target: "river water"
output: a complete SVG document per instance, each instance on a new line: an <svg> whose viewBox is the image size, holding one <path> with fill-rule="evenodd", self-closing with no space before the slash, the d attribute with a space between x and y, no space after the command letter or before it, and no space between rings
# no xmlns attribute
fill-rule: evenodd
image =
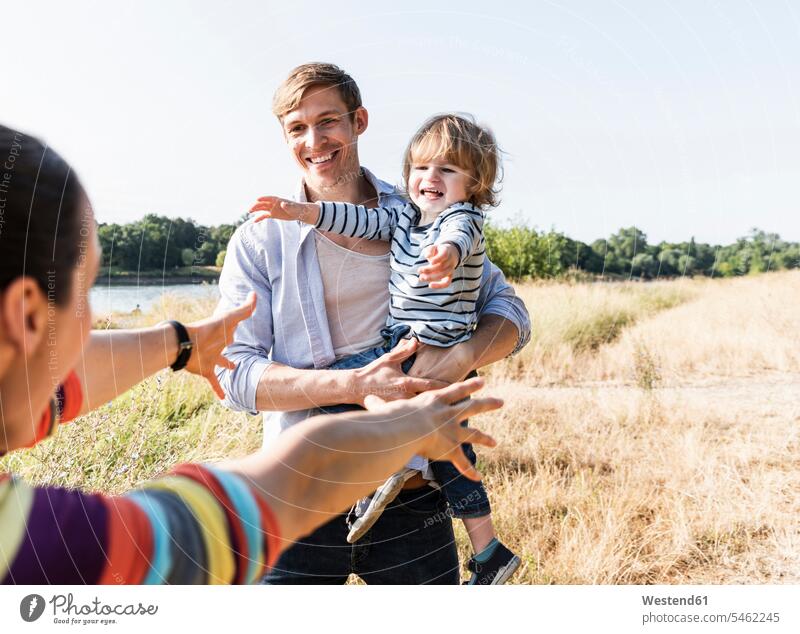
<svg viewBox="0 0 800 634"><path fill-rule="evenodd" d="M164 294L176 295L190 299L203 299L210 298L217 299L219 295L217 284L168 284L166 285L127 286L94 286L90 292L90 299L92 310L95 315L108 315L114 313L128 313L138 308L143 311L147 311L162 300Z"/></svg>

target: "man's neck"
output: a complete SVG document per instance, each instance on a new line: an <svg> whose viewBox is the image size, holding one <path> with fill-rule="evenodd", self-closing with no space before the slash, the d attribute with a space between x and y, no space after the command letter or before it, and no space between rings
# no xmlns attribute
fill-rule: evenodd
<svg viewBox="0 0 800 634"><path fill-rule="evenodd" d="M345 202L373 207L378 206L378 194L375 188L366 178L363 169L351 172L354 176L350 178L343 177L333 186L317 185L308 182L304 182L306 197L309 202L331 201L336 202Z"/></svg>

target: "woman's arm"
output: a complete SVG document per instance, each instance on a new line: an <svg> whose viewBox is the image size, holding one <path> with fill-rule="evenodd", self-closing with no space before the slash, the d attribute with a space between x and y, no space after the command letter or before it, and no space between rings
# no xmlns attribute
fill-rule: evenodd
<svg viewBox="0 0 800 634"><path fill-rule="evenodd" d="M92 331L90 340L75 371L81 383L84 398L79 414L84 414L108 402L156 372L173 364L179 353L178 338L174 328L169 323L147 328L124 330L98 330ZM237 324L251 315L255 307L255 296L251 295L243 305L210 318L185 325L193 346L186 370L206 378L219 398L225 398L213 369L217 365L232 369L236 365L221 355L222 351L231 341Z"/></svg>
<svg viewBox="0 0 800 634"><path fill-rule="evenodd" d="M284 431L267 451L216 466L244 475L266 499L277 518L284 547L330 519L333 514L343 511L355 500L370 492L391 473L402 467L411 455L421 455L433 460L450 460L467 477L476 480L480 477L463 453L461 443L467 442L489 446L496 444L491 438L479 431L461 427L459 423L480 413L500 408L502 401L490 397L460 402L483 385L481 379L473 379L443 389L424 393L411 399L386 403L375 397L366 398L371 411L316 417Z"/></svg>
<svg viewBox="0 0 800 634"><path fill-rule="evenodd" d="M44 584L239 583L255 582L286 547L368 492L415 453L434 459L452 460L470 479L479 477L461 451L462 441L492 446L495 441L477 430L461 428L458 421L501 406L497 399L479 399L457 402L480 387L479 379L397 403L367 402L375 411L317 417L284 432L269 451L211 466L183 465L125 495L113 497L51 487L33 488L7 474L0 474L0 515L9 547L0 557L0 583Z"/></svg>

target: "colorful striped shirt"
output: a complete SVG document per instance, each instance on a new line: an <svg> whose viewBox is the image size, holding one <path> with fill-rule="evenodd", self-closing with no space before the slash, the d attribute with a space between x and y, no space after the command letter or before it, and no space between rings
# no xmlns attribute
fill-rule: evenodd
<svg viewBox="0 0 800 634"><path fill-rule="evenodd" d="M254 583L272 566L280 550L277 520L261 495L239 476L207 465L185 464L174 468L170 473L122 496L107 496L51 487L32 487L9 473L0 473L0 579L3 584L191 584ZM79 379L72 373L59 389L38 427L37 442L50 435L57 424L70 421L80 410L82 398Z"/></svg>
<svg viewBox="0 0 800 634"><path fill-rule="evenodd" d="M478 322L476 308L484 266L483 212L469 203L457 203L447 208L429 225L419 226L422 215L418 207L410 202L402 206L371 208L347 203L321 202L317 229L351 237L391 241L390 308L389 324L408 324L420 342L440 347L449 347L470 338ZM431 290L426 282L420 282L418 270L428 262L422 254L428 246L437 245L452 243L459 253L459 262L452 276L452 283L445 289Z"/></svg>

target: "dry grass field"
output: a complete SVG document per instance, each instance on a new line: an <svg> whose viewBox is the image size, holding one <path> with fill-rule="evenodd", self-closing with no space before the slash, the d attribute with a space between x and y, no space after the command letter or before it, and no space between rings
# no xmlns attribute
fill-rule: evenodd
<svg viewBox="0 0 800 634"><path fill-rule="evenodd" d="M489 369L487 391L506 399L505 409L473 421L499 439L498 448L480 453L480 465L493 504L499 535L523 556L523 564L513 583L800 583L800 330L800 271L726 280L682 280L656 283L530 284L517 287L531 313L535 334L525 351ZM260 445L260 430L253 418L224 410L195 378L164 373L59 433L57 437L30 452L11 455L0 463L33 481L119 492L163 471L177 461L213 459L247 453ZM209 307L172 300L164 312L187 319L202 314ZM464 560L469 556L465 532L457 525L458 545ZM162 314L137 318L137 323L158 321Z"/></svg>

